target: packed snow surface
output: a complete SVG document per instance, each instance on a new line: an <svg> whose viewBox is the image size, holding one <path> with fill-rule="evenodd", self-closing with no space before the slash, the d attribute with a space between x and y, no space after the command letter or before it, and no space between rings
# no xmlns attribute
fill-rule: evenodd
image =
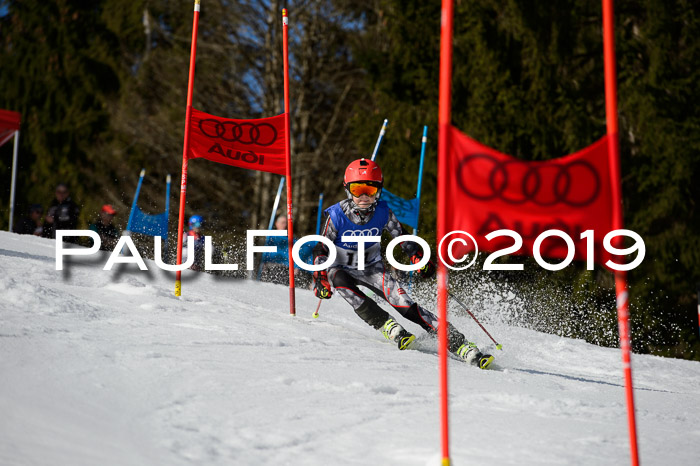
<svg viewBox="0 0 700 466"><path fill-rule="evenodd" d="M160 270L149 260L147 273L128 263L104 272L106 253L67 260L63 272L55 269L55 241L0 232L0 465L440 465L441 453L437 345L416 326L399 318L406 328L420 335L418 351L399 351L363 322L338 295L322 304L318 320L311 317L317 302L310 291L296 290L297 317L289 316L289 290L282 286L184 271L182 298L174 297L174 273ZM504 347L499 352L469 317L451 316L453 323L497 359L493 370L483 371L452 359L449 366L450 450L453 465L624 465L630 462L624 383L619 351L507 325L489 317L489 309L480 309L477 314ZM632 356L640 461L646 465L700 465L700 363L645 355Z"/></svg>

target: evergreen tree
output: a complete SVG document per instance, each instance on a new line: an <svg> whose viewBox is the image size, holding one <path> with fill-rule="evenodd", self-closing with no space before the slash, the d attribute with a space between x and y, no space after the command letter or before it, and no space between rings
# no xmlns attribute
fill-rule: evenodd
<svg viewBox="0 0 700 466"><path fill-rule="evenodd" d="M697 105L699 81L697 67L698 4L690 2L634 1L624 3L616 12L621 154L626 225L641 234L647 243L647 257L641 267L630 274L632 299L633 338L636 350L662 352L677 344L686 357L700 357L688 347L698 329L694 316L695 285L700 279L699 255L700 228L696 207L698 166ZM561 156L585 147L606 134L605 122L601 4L578 0L560 0L551 2L467 0L455 4L453 71L452 124L483 143L524 160L543 160ZM415 170L406 159L415 150L404 138L420 126L426 122L436 134L440 2L385 0L365 7L368 24L356 45L358 62L367 70L370 98L357 107L354 128L362 145L368 146L383 116L391 120L390 132L379 159L387 170L387 187L408 198ZM546 317L542 309L532 309L533 323L558 321L554 331L614 346L617 340L605 337L615 329L612 277L608 272L588 273L578 264L557 275L538 270L509 279L523 283L521 292L540 295L552 294L552 287L562 290L569 304L560 301L553 313L557 318ZM434 157L426 166L427 181L421 231L432 230L435 220L433 189L436 169ZM377 122L368 122L364 115L377 115ZM581 318L592 324L582 329Z"/></svg>
<svg viewBox="0 0 700 466"><path fill-rule="evenodd" d="M91 147L98 141L109 137L107 131L109 124L108 102L120 89L120 80L115 52L117 39L105 26L101 14L102 2L84 1L28 1L4 3L8 13L2 17L0 44L0 84L0 107L20 112L22 119L18 189L19 211L32 202L47 204L51 199L56 182L67 182L71 187L73 196L80 204L97 180L92 175ZM0 193L4 206L9 198L9 189ZM12 159L3 154L3 165L8 161ZM6 225L9 219L5 215L1 221Z"/></svg>
<svg viewBox="0 0 700 466"><path fill-rule="evenodd" d="M699 2L647 0L643 2L624 3L618 12L617 31L623 183L627 226L643 236L647 247L647 258L631 275L633 293L641 307L648 307L638 331L644 340L651 341L652 349L663 354L689 354L691 345L695 342L695 358L700 358L696 291L700 288L700 212L697 207L700 196L700 111L695 103L700 99L700 44L697 39L700 34L700 6Z"/></svg>

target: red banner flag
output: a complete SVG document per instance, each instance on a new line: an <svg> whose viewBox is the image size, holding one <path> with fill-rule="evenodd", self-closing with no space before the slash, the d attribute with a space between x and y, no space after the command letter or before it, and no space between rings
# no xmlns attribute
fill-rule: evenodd
<svg viewBox="0 0 700 466"><path fill-rule="evenodd" d="M604 137L595 143L573 154L545 161L523 161L501 153L470 138L450 125L447 169L452 173L447 180L447 232L459 230L469 232L474 238L480 251L498 251L513 245L514 239L507 236L498 236L489 241L484 237L494 231L504 229L513 230L522 237L523 247L510 253L533 255L533 246L537 237L546 230L555 229L568 233L575 247L575 259L587 258L587 241L580 237L585 230L594 230L594 260L602 264L612 257L602 247L603 237L614 229L612 212L613 198L608 156L608 136ZM541 243L539 250L542 257L562 259L567 257L568 247L562 238L550 236ZM474 249L470 243L465 247L455 247L451 256L458 258Z"/></svg>
<svg viewBox="0 0 700 466"><path fill-rule="evenodd" d="M20 126L21 117L20 113L0 109L0 146L12 138L16 130L19 130Z"/></svg>
<svg viewBox="0 0 700 466"><path fill-rule="evenodd" d="M239 120L222 118L191 108L188 158L203 158L215 162L253 170L258 170L286 176L285 133L285 123L284 114L272 117L260 119L243 119Z"/></svg>

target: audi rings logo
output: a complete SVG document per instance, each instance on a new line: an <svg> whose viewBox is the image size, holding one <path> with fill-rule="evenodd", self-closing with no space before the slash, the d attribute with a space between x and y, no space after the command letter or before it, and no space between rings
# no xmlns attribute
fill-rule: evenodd
<svg viewBox="0 0 700 466"><path fill-rule="evenodd" d="M234 121L221 121L214 119L204 119L199 121L199 127L202 133L208 137L212 138L221 139L227 142L237 142L241 144L247 145L270 146L277 140L277 131L275 127L268 123L262 123L256 124L248 122L239 123Z"/></svg>
<svg viewBox="0 0 700 466"><path fill-rule="evenodd" d="M533 164L517 160L502 161L487 154L473 154L462 159L458 167L458 186L465 194L475 199L486 201L498 199L510 204L519 205L529 201L544 207L563 204L573 207L582 207L590 204L598 197L601 187L601 180L594 166L589 162L580 160L565 164ZM475 183L471 180L481 180L481 183Z"/></svg>
<svg viewBox="0 0 700 466"><path fill-rule="evenodd" d="M360 236L365 237L376 236L380 236L380 229L375 227L376 228L372 228L361 230L350 230L343 232L343 236L351 236L356 237Z"/></svg>

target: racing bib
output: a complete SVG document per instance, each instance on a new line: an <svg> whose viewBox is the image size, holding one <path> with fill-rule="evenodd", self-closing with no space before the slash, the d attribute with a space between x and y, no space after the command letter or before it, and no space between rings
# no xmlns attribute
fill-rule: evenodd
<svg viewBox="0 0 700 466"><path fill-rule="evenodd" d="M383 230L389 219L389 209L385 202L379 201L376 206L374 214L368 223L362 225L358 225L352 222L342 210L339 203L330 207L326 210L338 232L334 243L336 247L337 256L333 266L358 269L358 243L354 242L343 242L341 237L346 236L364 237L377 236L381 236ZM381 260L381 245L378 243L365 243L365 267L378 261Z"/></svg>

